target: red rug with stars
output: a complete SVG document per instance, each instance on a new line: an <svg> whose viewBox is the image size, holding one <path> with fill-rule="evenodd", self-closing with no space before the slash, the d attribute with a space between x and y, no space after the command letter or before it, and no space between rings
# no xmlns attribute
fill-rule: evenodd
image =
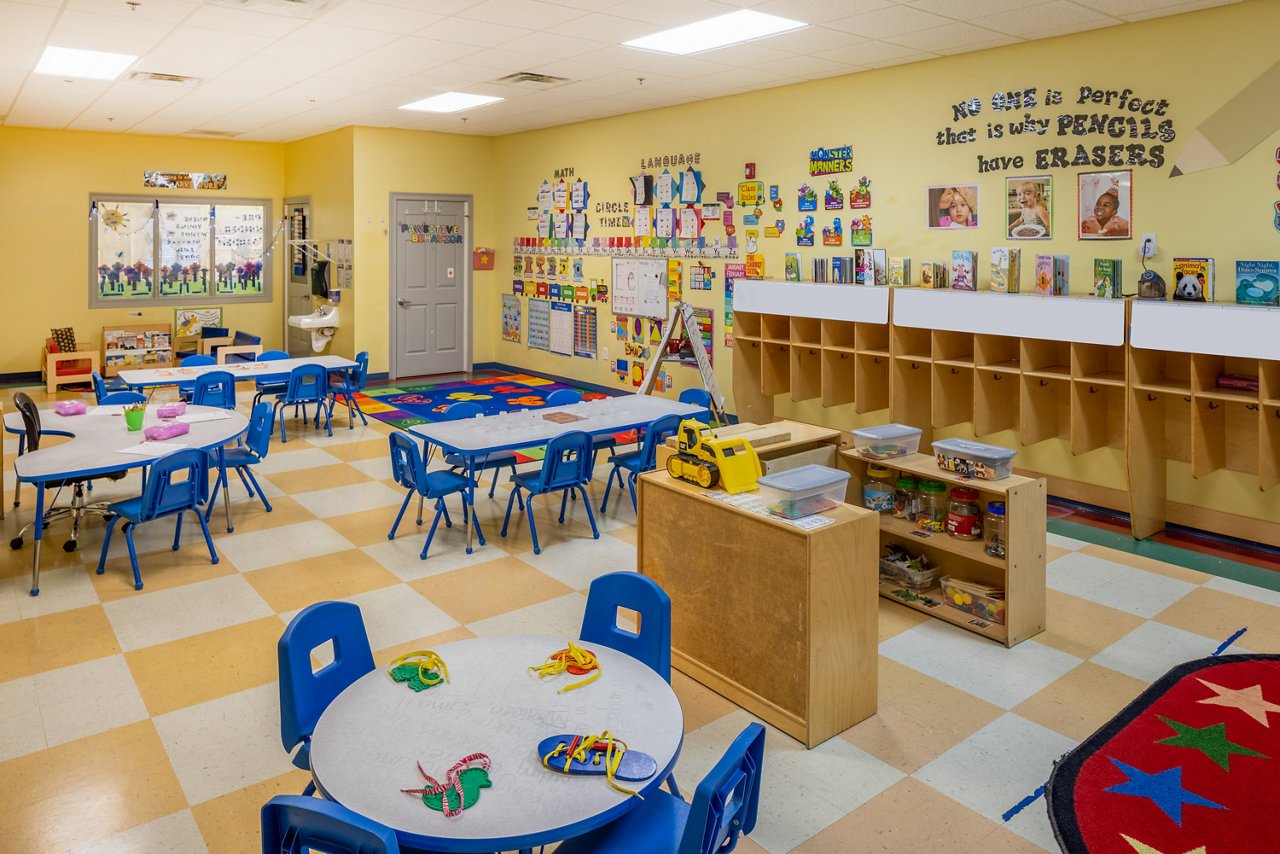
<svg viewBox="0 0 1280 854"><path fill-rule="evenodd" d="M1170 671L1097 732L1057 763L1046 787L1050 820L1063 851L1070 854L1273 854L1280 851L1280 655L1231 655L1188 662Z"/></svg>

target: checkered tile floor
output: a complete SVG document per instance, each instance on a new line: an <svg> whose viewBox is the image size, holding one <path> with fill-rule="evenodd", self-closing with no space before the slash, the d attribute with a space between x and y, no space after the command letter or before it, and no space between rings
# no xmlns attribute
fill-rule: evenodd
<svg viewBox="0 0 1280 854"><path fill-rule="evenodd" d="M279 742L275 644L294 612L319 599L345 599L360 604L380 664L403 652L475 635L530 632L576 635L590 580L600 573L634 567L635 516L625 500L612 505L595 542L580 507L563 527L556 524L551 503L538 507L543 553L535 557L523 519L506 539L497 536L507 489L478 503L489 545L466 556L461 527L439 531L428 561L417 560L422 541L411 522L394 543L385 537L402 493L390 480L385 424L349 429L339 407L333 437L298 425L257 470L275 509L269 514L232 478L234 533L225 534L220 508L212 522L221 562L213 566L197 533L188 527L181 550L169 552L170 524L156 523L138 531L144 591L133 591L122 537L117 539L104 576L94 574L103 528L91 522L77 553L62 552L60 527L50 528L40 597L27 596L30 549L0 554L0 848L13 851L140 852L258 851L257 810L271 795L302 791L306 775L292 768ZM1230 650L1280 651L1280 594L1051 534L1047 632L1010 650L882 599L880 603L880 713L811 751L773 729L768 732L760 823L739 850L905 854L942 851L1025 852L1056 850L1040 800L1005 822L1001 816L1045 781L1052 761L1100 725L1172 664L1211 653L1242 626L1249 629ZM672 679L685 711L687 734L677 773L682 781L698 781L751 716L678 672ZM15 440L6 438L6 542L31 516L31 503L10 507ZM94 500L137 493L137 476L95 488ZM606 469L602 464L593 491L599 501Z"/></svg>

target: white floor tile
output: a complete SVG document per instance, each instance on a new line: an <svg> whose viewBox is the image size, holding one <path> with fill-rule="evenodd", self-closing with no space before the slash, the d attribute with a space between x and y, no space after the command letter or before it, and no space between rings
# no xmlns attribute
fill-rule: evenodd
<svg viewBox="0 0 1280 854"><path fill-rule="evenodd" d="M1059 854L1061 849L1056 840L1049 819L1045 802L1042 795L1041 798L1030 804L1004 824L1007 829L1029 841L1052 854Z"/></svg>
<svg viewBox="0 0 1280 854"><path fill-rule="evenodd" d="M193 805L288 772L293 767L279 740L280 727L278 686L275 682L152 718L189 803Z"/></svg>
<svg viewBox="0 0 1280 854"><path fill-rule="evenodd" d="M96 591L84 567L74 565L58 569L43 569L40 574L40 594L35 597L30 596L31 578L29 570L0 581L0 624L69 610L95 604L99 601ZM27 558L26 567L30 566L30 552L25 548L20 554Z"/></svg>
<svg viewBox="0 0 1280 854"><path fill-rule="evenodd" d="M208 851L198 826L190 810L184 810L91 843L71 849L71 854L136 854L140 852L165 852L169 854L204 854Z"/></svg>
<svg viewBox="0 0 1280 854"><path fill-rule="evenodd" d="M39 707L48 746L52 747L145 719L149 716L123 655L113 655L68 667L35 675L36 702Z"/></svg>
<svg viewBox="0 0 1280 854"><path fill-rule="evenodd" d="M403 492L391 488L379 482L368 482L297 494L293 496L297 502L318 517L324 518L386 507L397 508L403 499ZM394 510L388 516L388 525L394 517Z"/></svg>
<svg viewBox="0 0 1280 854"><path fill-rule="evenodd" d="M289 450L286 443L283 450L273 443L278 440L278 431L266 458L255 466L255 473L260 472L268 474L286 472L341 463L340 459L319 448L300 448L296 450Z"/></svg>
<svg viewBox="0 0 1280 854"><path fill-rule="evenodd" d="M306 433L301 434L309 443L322 447L327 444L341 444L380 439L385 442L387 433L372 426L375 420L370 418L370 427L363 426L357 417L357 424L352 430L347 428L345 412L340 415L336 409L333 424L333 437L326 436L322 425L319 431L312 428L308 429ZM290 425L286 418L286 431L290 432ZM295 431L292 435L298 435Z"/></svg>
<svg viewBox="0 0 1280 854"><path fill-rule="evenodd" d="M377 543L361 550L404 581L412 581L498 558L502 555L495 547L477 548L469 556L465 551L465 529L457 522L452 529L445 529L442 522L436 534L426 560L421 560L419 556L425 537L425 530L418 530L410 518L408 523L403 522L395 540ZM431 523L427 520L422 529L427 529Z"/></svg>
<svg viewBox="0 0 1280 854"><path fill-rule="evenodd" d="M1158 574L1149 572L1088 555L1074 554L1064 556L1050 564L1047 571L1047 583L1050 588L1149 619L1164 610L1195 589L1197 585Z"/></svg>
<svg viewBox="0 0 1280 854"><path fill-rule="evenodd" d="M125 652L239 624L254 619L272 616L275 612L241 574L236 574L151 592L145 590L136 595L104 603L103 608Z"/></svg>
<svg viewBox="0 0 1280 854"><path fill-rule="evenodd" d="M1270 606L1280 608L1280 592L1250 584L1219 577L1215 577L1204 585L1205 587L1240 597L1253 602L1260 602Z"/></svg>
<svg viewBox="0 0 1280 854"><path fill-rule="evenodd" d="M321 521L315 520L254 532L218 536L217 546L239 571L244 572L354 548L348 540Z"/></svg>
<svg viewBox="0 0 1280 854"><path fill-rule="evenodd" d="M880 644L880 654L976 696L1007 709L1030 697L1079 664L1081 659L1031 640L1025 641L1009 650L970 632L937 620L929 620Z"/></svg>
<svg viewBox="0 0 1280 854"><path fill-rule="evenodd" d="M352 461L348 463L349 466L364 473L375 480L391 479L393 475L389 454L388 456Z"/></svg>
<svg viewBox="0 0 1280 854"><path fill-rule="evenodd" d="M549 548L537 556L531 551L517 555L520 559L576 590L586 589L594 579L604 574L617 571L631 571L636 569L636 547L602 532L599 540L589 538L573 539Z"/></svg>
<svg viewBox="0 0 1280 854"><path fill-rule="evenodd" d="M526 634L563 636L567 638L578 638L587 597L575 592L569 594L469 624L466 627L478 636L493 635L519 635Z"/></svg>
<svg viewBox="0 0 1280 854"><path fill-rule="evenodd" d="M1047 534L1047 544L1074 551L1090 544L1081 540L1060 535L1051 532Z"/></svg>
<svg viewBox="0 0 1280 854"><path fill-rule="evenodd" d="M1001 823L1003 814L1047 781L1054 762L1077 745L1072 739L1011 713L1006 713L915 772L914 777L997 823ZM1044 811L1043 801L1026 809Z"/></svg>
<svg viewBox="0 0 1280 854"><path fill-rule="evenodd" d="M0 709L4 710L5 724L0 729L0 762L47 748L40 709L37 702L36 677L23 677L0 683Z"/></svg>
<svg viewBox="0 0 1280 854"><path fill-rule="evenodd" d="M1226 638L1209 638L1156 622L1148 622L1141 625L1094 656L1091 661L1148 682L1153 682L1173 667L1184 662L1210 656ZM1227 652L1234 653L1249 652L1247 648L1234 645Z"/></svg>
<svg viewBox="0 0 1280 854"><path fill-rule="evenodd" d="M402 583L344 598L344 600L356 604L361 610L371 649L378 650L444 631L459 625L455 620L412 588Z"/></svg>

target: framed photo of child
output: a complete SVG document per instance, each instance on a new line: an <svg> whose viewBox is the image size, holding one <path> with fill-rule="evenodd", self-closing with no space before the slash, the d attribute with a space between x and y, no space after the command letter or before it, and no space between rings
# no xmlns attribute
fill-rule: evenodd
<svg viewBox="0 0 1280 854"><path fill-rule="evenodd" d="M928 206L927 229L976 228L978 224L978 186L971 184L931 186L927 188L927 200Z"/></svg>
<svg viewBox="0 0 1280 854"><path fill-rule="evenodd" d="M1078 239L1084 240L1132 239L1132 169L1106 172L1084 173L1078 175Z"/></svg>
<svg viewBox="0 0 1280 854"><path fill-rule="evenodd" d="M1052 214L1053 206L1052 175L1006 177L1006 238L1014 240L1047 240L1052 238Z"/></svg>

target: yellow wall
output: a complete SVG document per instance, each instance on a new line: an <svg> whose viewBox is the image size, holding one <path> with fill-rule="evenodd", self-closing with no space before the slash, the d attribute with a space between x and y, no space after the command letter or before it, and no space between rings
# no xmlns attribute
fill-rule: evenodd
<svg viewBox="0 0 1280 854"><path fill-rule="evenodd" d="M821 192L826 182L807 175L807 154L818 146L853 145L854 172L840 176L843 189L861 174L872 178L874 244L919 262L950 259L951 249L977 249L982 287L986 284L990 247L1013 244L1004 238L1002 200L1005 176L1037 174L1034 162L1005 173L978 175L976 156L1023 154L1029 161L1038 147L1139 142L1091 136L985 139L986 121L1009 121L990 112L991 93L1025 87L1061 89L1063 106L1031 110L1036 118L1051 118L1059 112L1100 112L1103 107L1075 104L1081 86L1132 90L1145 99L1167 99L1178 138L1166 146L1163 168L1134 167L1134 233L1156 232L1160 251L1153 265L1169 279L1173 256L1213 255L1218 261L1218 300L1234 302L1234 260L1278 257L1273 222L1276 133L1230 167L1170 179L1169 170L1198 124L1278 59L1276 50L1241 51L1280 17L1280 1L1261 1L743 95L498 138L495 151L504 184L514 194L502 206L498 288L510 288L511 237L535 235L524 214L542 180L566 165L589 184L593 200L624 200L641 157L699 151L707 199L736 187L746 161L757 164L757 179L780 187L787 230L781 239L761 239L768 278L782 278L784 252L801 252L807 280L809 258L852 254L852 250L821 247L821 229L836 213L814 211L818 247L796 248L797 187L806 180ZM1140 267L1137 240L1084 243L1076 239L1076 173L1117 167L1092 166L1049 170L1055 179L1054 240L1022 243L1024 281L1028 281L1037 252L1070 255L1073 293L1089 291L1094 257L1123 258L1127 291L1134 292ZM1262 518L1280 519L1280 488L1259 494L1256 477L1223 472L1193 482L1185 465L1171 463L1169 499ZM1020 450L1019 465L1123 490L1126 485L1123 454L1109 448L1073 458L1065 443L1053 440ZM479 330L493 338L496 360L609 385L617 383L605 362L558 356L501 340L497 313ZM924 228L926 185L977 182L981 190L979 228L960 234ZM857 416L850 407L825 409L815 401L793 405L784 394L776 400L779 414L846 428L885 420L885 413ZM934 134L953 123L951 104L975 96L984 99L984 109L972 123L981 137L976 144L938 146ZM722 347L723 262L709 262L719 275L711 292L684 292L696 304L716 307L716 375L723 391L731 393L730 353ZM1196 63L1152 62L1162 45L1196 44ZM586 258L586 276L608 276L608 258ZM601 346L618 355L603 311L599 328ZM698 383L696 371L674 366L678 388ZM1014 434L999 434L990 439L1017 446ZM1259 111L1280 112L1280 102L1258 105ZM627 233L595 228L590 237ZM723 229L712 224L703 234L722 237ZM766 204L761 228L776 217ZM743 209L734 209L740 241ZM941 433L966 435L965 427Z"/></svg>
<svg viewBox="0 0 1280 854"><path fill-rule="evenodd" d="M0 302L3 306L5 332L0 347L0 374L38 371L42 348L51 327L73 326L79 339L100 344L104 324L173 323L174 307L88 309L89 195L94 192L157 195L206 195L215 202L219 195L270 199L278 215L284 182L283 147L275 144L76 132L0 127L0 256L6 261L0 269ZM225 325L262 335L264 345L280 345L280 293L278 284L274 302L226 306ZM171 169L228 173L228 189L225 193L148 189L142 186L144 169ZM130 311L142 311L141 318L129 317Z"/></svg>

